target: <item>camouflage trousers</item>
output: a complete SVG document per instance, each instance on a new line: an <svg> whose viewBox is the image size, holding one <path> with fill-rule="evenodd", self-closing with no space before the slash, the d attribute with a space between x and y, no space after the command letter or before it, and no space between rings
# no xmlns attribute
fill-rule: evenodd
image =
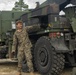
<svg viewBox="0 0 76 75"><path fill-rule="evenodd" d="M26 58L28 69L29 67L29 72L33 72L34 71L33 67L32 58L31 50L29 49L28 49L21 51L20 49L18 52L18 71L21 72L22 70L22 63L24 59L25 58Z"/></svg>

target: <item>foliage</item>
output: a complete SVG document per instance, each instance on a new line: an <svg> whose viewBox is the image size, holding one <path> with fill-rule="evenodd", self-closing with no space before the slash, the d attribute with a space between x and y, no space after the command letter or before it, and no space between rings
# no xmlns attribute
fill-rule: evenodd
<svg viewBox="0 0 76 75"><path fill-rule="evenodd" d="M22 0L17 1L19 2L15 2L15 7L11 10L14 11L28 11L28 5L23 2L25 1Z"/></svg>

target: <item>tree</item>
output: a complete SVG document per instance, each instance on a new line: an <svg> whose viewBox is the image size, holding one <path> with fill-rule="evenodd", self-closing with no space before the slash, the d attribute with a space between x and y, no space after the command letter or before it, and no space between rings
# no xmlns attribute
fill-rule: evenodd
<svg viewBox="0 0 76 75"><path fill-rule="evenodd" d="M23 2L25 1L22 0L17 1L19 2L15 2L15 7L11 10L14 11L26 11L24 10L28 11L28 5Z"/></svg>

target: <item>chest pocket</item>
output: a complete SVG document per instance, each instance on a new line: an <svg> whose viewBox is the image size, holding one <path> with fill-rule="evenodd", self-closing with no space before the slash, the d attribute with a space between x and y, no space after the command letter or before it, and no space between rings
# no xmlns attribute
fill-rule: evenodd
<svg viewBox="0 0 76 75"><path fill-rule="evenodd" d="M17 34L18 42L19 46L20 45L24 42L25 42L26 38L27 40L28 35L26 31L23 31Z"/></svg>

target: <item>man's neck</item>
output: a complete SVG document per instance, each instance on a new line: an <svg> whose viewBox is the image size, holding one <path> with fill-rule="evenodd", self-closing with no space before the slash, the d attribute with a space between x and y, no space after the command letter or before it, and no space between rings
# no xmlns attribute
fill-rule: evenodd
<svg viewBox="0 0 76 75"><path fill-rule="evenodd" d="M23 30L21 29L17 29L18 32L21 32Z"/></svg>

